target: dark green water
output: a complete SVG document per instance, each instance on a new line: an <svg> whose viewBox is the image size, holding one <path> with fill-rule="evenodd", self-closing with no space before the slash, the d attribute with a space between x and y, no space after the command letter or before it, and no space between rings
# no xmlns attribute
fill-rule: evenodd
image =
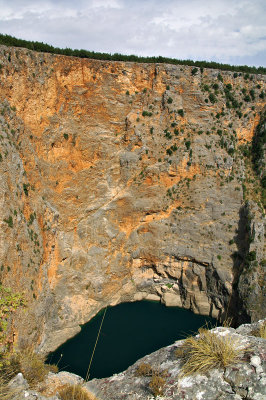
<svg viewBox="0 0 266 400"><path fill-rule="evenodd" d="M140 301L142 302L124 303L108 308L106 314L90 371L90 378L103 378L122 371L127 368L140 358L160 348L171 344L175 341L183 338L188 334L196 332L198 328L205 324L206 321L215 324L215 320L205 316L196 315L189 311L176 307L166 307L157 302ZM53 353L49 356L49 363L58 363L59 369L75 373L85 378L93 349L103 315L103 310L89 322L81 327L81 332L65 343Z"/></svg>

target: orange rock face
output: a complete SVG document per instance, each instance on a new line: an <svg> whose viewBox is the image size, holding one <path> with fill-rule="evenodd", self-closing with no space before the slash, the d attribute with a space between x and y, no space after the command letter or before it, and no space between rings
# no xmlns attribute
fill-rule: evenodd
<svg viewBox="0 0 266 400"><path fill-rule="evenodd" d="M259 96L265 85L265 76L256 75L247 80L230 72L223 72L224 83L217 79L219 71L206 69L192 77L191 67L88 60L39 53L1 46L0 50L1 150L1 194L2 210L0 218L2 277L3 283L24 291L29 305L16 319L19 346L32 344L45 352L52 350L79 330L79 325L87 321L107 304L152 297L191 309L195 312L219 316L228 308L233 295L232 284L236 278L233 252L239 250L236 243L229 246L229 241L235 238L239 223L239 213L244 204L242 184L252 170L243 158L240 145L250 145L264 105L264 99ZM237 109L231 107L225 94L226 83L232 83L231 93L241 106ZM248 102L243 101L242 89L255 90L255 98ZM209 94L215 92L217 102L211 104ZM219 83L219 89L213 90L213 83ZM6 222L11 215L13 224Z"/></svg>

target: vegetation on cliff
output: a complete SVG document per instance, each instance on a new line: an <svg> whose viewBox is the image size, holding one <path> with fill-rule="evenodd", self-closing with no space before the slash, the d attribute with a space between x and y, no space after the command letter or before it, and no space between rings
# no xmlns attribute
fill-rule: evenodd
<svg viewBox="0 0 266 400"><path fill-rule="evenodd" d="M206 329L199 329L199 335L195 337L188 337L184 342L182 346L178 348L175 353L177 357L180 357L180 353L182 353L183 365L181 371L181 376L191 375L197 373L205 373L214 368L225 368L238 362L243 355L244 348L240 346L238 341L230 336L220 336L213 332Z"/></svg>
<svg viewBox="0 0 266 400"><path fill-rule="evenodd" d="M8 46L21 47L36 51L63 55L102 60L122 61L126 61L142 63L165 63L179 65L186 65L193 66L192 75L196 75L199 72L198 67L201 72L203 68L209 68L257 74L266 74L266 68L261 66L259 67L251 67L246 65L242 66L236 66L227 64L223 64L215 62L186 60L182 60L159 56L147 57L132 55L125 55L118 53L113 54L90 51L82 49L72 49L68 48L62 49L42 42L19 39L9 35L0 34L0 44Z"/></svg>
<svg viewBox="0 0 266 400"><path fill-rule="evenodd" d="M23 295L19 293L15 293L9 288L4 287L0 282L0 345L4 345L8 344L8 341L6 332L11 318L13 314L17 309L19 307L24 305ZM0 363L0 369L1 367L1 361Z"/></svg>

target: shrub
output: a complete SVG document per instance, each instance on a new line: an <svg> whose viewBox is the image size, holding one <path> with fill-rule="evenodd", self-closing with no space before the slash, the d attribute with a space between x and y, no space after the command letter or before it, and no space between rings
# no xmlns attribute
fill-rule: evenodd
<svg viewBox="0 0 266 400"><path fill-rule="evenodd" d="M198 73L198 67L197 69L196 67L192 69L191 73L193 76L196 75L197 71Z"/></svg>
<svg viewBox="0 0 266 400"><path fill-rule="evenodd" d="M167 100L167 103L170 104L174 101L173 100L170 96Z"/></svg>
<svg viewBox="0 0 266 400"><path fill-rule="evenodd" d="M184 117L184 110L183 109L179 109L178 112L178 114L182 117Z"/></svg>
<svg viewBox="0 0 266 400"><path fill-rule="evenodd" d="M69 136L67 133L64 133L63 136L65 140L68 140Z"/></svg>
<svg viewBox="0 0 266 400"><path fill-rule="evenodd" d="M28 196L29 190L30 185L29 184L25 184L24 182L23 186L23 190L26 196Z"/></svg>
<svg viewBox="0 0 266 400"><path fill-rule="evenodd" d="M223 82L223 78L221 74L219 73L217 77L219 81Z"/></svg>
<svg viewBox="0 0 266 400"><path fill-rule="evenodd" d="M246 257L247 262L251 262L256 260L256 252L254 251L252 251L248 253Z"/></svg>
<svg viewBox="0 0 266 400"><path fill-rule="evenodd" d="M60 399L63 400L97 400L97 398L86 389L84 388L80 385L67 385L61 389L59 393Z"/></svg>
<svg viewBox="0 0 266 400"><path fill-rule="evenodd" d="M6 219L4 219L4 222L7 223L10 228L13 228L13 220L12 216L10 216Z"/></svg>
<svg viewBox="0 0 266 400"><path fill-rule="evenodd" d="M146 117L144 116L150 116L148 117L152 116L152 112L147 111L143 111L142 114L142 116Z"/></svg>
<svg viewBox="0 0 266 400"><path fill-rule="evenodd" d="M19 293L15 293L9 288L3 287L0 283L0 344L3 344L5 341L5 333L7 329L9 319L16 310L19 307L24 305L25 304L23 298L23 296ZM0 371L1 369L1 361L0 363ZM1 356L1 351L0 354Z"/></svg>
<svg viewBox="0 0 266 400"><path fill-rule="evenodd" d="M187 149L188 151L191 145L191 142L189 140L185 142L185 145Z"/></svg>
<svg viewBox="0 0 266 400"><path fill-rule="evenodd" d="M253 101L255 100L255 93L254 89L251 89L249 92L250 96Z"/></svg>
<svg viewBox="0 0 266 400"><path fill-rule="evenodd" d="M214 368L224 368L239 361L242 355L244 348L239 346L239 341L231 336L229 335L221 336L205 329L199 329L199 337L191 337L187 338L182 346L184 352L183 359L184 362L181 371L181 376L185 376L197 373L204 373Z"/></svg>
<svg viewBox="0 0 266 400"><path fill-rule="evenodd" d="M212 93L210 93L209 98L210 101L213 105L216 101L217 103L217 99L216 96Z"/></svg>

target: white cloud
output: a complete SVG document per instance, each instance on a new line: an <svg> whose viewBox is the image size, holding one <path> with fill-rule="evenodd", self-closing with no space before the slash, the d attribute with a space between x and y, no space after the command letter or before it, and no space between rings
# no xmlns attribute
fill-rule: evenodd
<svg viewBox="0 0 266 400"><path fill-rule="evenodd" d="M239 0L235 2L228 0L163 0L81 0L75 3L71 0L43 0L38 2L31 0L10 0L7 6L6 0L0 0L0 32L6 33L24 38L28 40L38 40L62 47L84 48L89 50L144 55L159 55L183 59L204 59L230 63L243 63L260 65L265 64L266 44L266 27L265 22L266 6L264 0Z"/></svg>

